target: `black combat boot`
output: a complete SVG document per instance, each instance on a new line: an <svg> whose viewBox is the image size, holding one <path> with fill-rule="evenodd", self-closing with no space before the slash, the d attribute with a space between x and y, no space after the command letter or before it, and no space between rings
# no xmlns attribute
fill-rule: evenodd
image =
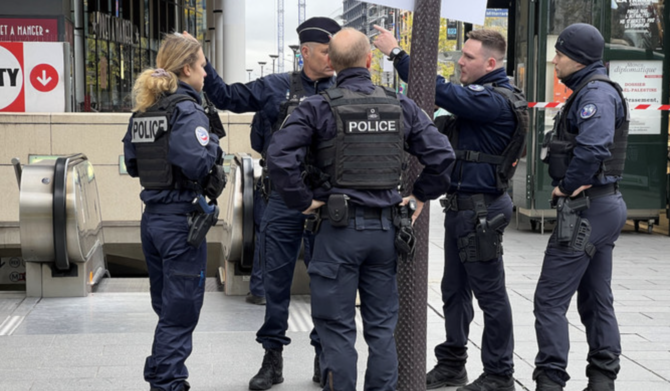
<svg viewBox="0 0 670 391"><path fill-rule="evenodd" d="M314 370L313 379L312 377L313 382L318 384L323 387L325 385L321 383L320 363L319 356L320 355L316 354L314 360Z"/></svg>
<svg viewBox="0 0 670 391"><path fill-rule="evenodd" d="M262 365L258 373L249 381L249 390L268 390L275 384L282 383L284 379L282 375L283 365L282 353L281 350L275 349L266 349Z"/></svg>
<svg viewBox="0 0 670 391"><path fill-rule="evenodd" d="M583 391L615 391L614 380L602 372L591 370L586 372L589 380L587 388Z"/></svg>
<svg viewBox="0 0 670 391"><path fill-rule="evenodd" d="M426 389L435 389L447 386L454 386L465 385L468 381L466 369L464 367L456 368L438 364L430 371L426 374Z"/></svg>
<svg viewBox="0 0 670 391"><path fill-rule="evenodd" d="M502 376L484 373L480 377L473 382L463 387L459 387L456 391L515 391L515 384L513 376Z"/></svg>
<svg viewBox="0 0 670 391"><path fill-rule="evenodd" d="M563 391L563 387L559 384L550 379L544 372L539 372L534 379L536 382L536 391Z"/></svg>

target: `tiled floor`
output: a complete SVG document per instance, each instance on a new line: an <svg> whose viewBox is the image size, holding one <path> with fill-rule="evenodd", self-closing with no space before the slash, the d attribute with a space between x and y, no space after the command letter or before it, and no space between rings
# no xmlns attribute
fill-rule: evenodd
<svg viewBox="0 0 670 391"><path fill-rule="evenodd" d="M142 377L143 362L149 352L156 318L151 309L146 280L131 281L113 280L114 288L82 298L56 299L32 299L16 293L0 293L0 391L45 390L149 390ZM667 236L636 233L627 228L617 243L613 282L617 314L622 334L623 351L621 372L617 385L618 391L670 391L670 240ZM255 341L255 333L263 319L264 307L246 304L243 297L228 297L214 288L208 289L201 318L194 337L194 352L187 362L193 391L246 390L250 378L257 372L264 352ZM548 236L531 231L529 223L522 221L518 229L513 226L508 229L504 239L507 284L515 321L515 365L518 390L535 390L531 378L536 348L532 298ZM319 389L311 381L313 352L307 339L311 324L308 296L293 296L288 334L294 342L284 350L284 383L272 388L279 391L313 391ZM431 349L445 337L441 313L440 282L442 271L442 215L438 206L433 204L431 218L428 300L427 369L436 363ZM565 391L581 391L585 386L584 368L587 348L583 328L573 304L568 315L571 326L570 381ZM470 359L467 367L471 380L480 375L479 347L482 329L482 313L478 309L471 330ZM359 384L363 380L366 351L358 319Z"/></svg>

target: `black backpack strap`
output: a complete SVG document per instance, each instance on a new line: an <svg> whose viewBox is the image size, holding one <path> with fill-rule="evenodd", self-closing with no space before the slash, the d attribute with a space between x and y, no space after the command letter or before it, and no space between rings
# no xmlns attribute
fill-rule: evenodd
<svg viewBox="0 0 670 391"><path fill-rule="evenodd" d="M178 103L189 100L195 102L195 99L185 94L174 93L166 96L162 97L159 102L159 108L163 109L167 112L169 117L171 118L172 112Z"/></svg>
<svg viewBox="0 0 670 391"><path fill-rule="evenodd" d="M302 81L300 72L296 71L290 73L290 98L297 97L299 98L305 95L305 93Z"/></svg>

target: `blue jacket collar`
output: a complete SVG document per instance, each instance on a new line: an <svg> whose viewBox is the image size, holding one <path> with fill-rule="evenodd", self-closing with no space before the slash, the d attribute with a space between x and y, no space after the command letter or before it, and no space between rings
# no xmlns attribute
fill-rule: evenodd
<svg viewBox="0 0 670 391"><path fill-rule="evenodd" d="M601 61L597 61L574 73L570 75L562 81L566 86L572 90L574 90L592 75L597 74L607 75L606 69Z"/></svg>
<svg viewBox="0 0 670 391"><path fill-rule="evenodd" d="M188 95L189 96L195 99L198 104L200 105L202 104L201 97L200 93L199 93L192 87L188 84L180 80L178 83L177 91L175 93Z"/></svg>
<svg viewBox="0 0 670 391"><path fill-rule="evenodd" d="M509 80L507 76L504 68L500 68L486 74L474 82L473 84L483 85L489 83L495 83L499 85L509 85Z"/></svg>
<svg viewBox="0 0 670 391"><path fill-rule="evenodd" d="M324 86L324 88L327 88L334 83L334 77L328 77L315 80L310 79L303 70L300 73L302 81L307 84L315 87L315 90L320 89L319 86Z"/></svg>
<svg viewBox="0 0 670 391"><path fill-rule="evenodd" d="M360 90L365 89L367 90L373 87L369 70L365 68L349 68L343 70L337 74L336 83L338 87L350 87L355 86L354 90Z"/></svg>

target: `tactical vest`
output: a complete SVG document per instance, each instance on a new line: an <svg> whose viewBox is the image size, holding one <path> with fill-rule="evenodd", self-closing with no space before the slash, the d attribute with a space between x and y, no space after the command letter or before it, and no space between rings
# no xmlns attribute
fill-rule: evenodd
<svg viewBox="0 0 670 391"><path fill-rule="evenodd" d="M131 140L135 148L138 171L141 185L147 190L160 190L184 188L191 188L192 184L181 174L181 170L171 164L168 159L171 128L171 117L176 104L184 100L196 101L192 98L183 94L172 94L162 98L144 112L135 114L132 119Z"/></svg>
<svg viewBox="0 0 670 391"><path fill-rule="evenodd" d="M502 95L507 101L515 115L517 125L509 143L500 156L470 150L455 150L456 158L465 161L495 165L496 177L496 189L502 192L507 190L510 181L514 174L520 158L525 156L526 138L529 126L528 104L521 90L516 87L512 90L490 83L484 86L491 86L494 91ZM435 122L439 131L448 137L453 147L457 149L460 130L456 116L445 116L437 118Z"/></svg>
<svg viewBox="0 0 670 391"><path fill-rule="evenodd" d="M545 136L544 146L548 148L548 155L542 160L549 165L549 174L554 180L559 181L564 178L568 167L573 157L577 134L570 131L570 126L568 122L568 114L579 92L591 82L596 81L603 81L613 86L619 95L625 110L625 119L615 130L614 139L609 149L610 157L601 163L601 168L598 175L605 176L622 176L625 164L630 115L628 108L628 104L623 95L622 90L618 83L610 80L607 76L597 74L592 76L575 89L555 119L554 129Z"/></svg>
<svg viewBox="0 0 670 391"><path fill-rule="evenodd" d="M404 162L404 125L402 108L395 92L376 86L374 92L370 95L343 88L331 88L321 93L329 105L336 120L337 128L336 136L332 139L320 142L313 151L314 165L327 176L330 186L368 190L384 190L398 188Z"/></svg>
<svg viewBox="0 0 670 391"><path fill-rule="evenodd" d="M299 104L306 94L303 87L300 72L294 71L289 74L290 82L290 88L287 92L286 100L281 103L275 124L273 125L272 132L274 132L280 129L286 120Z"/></svg>

